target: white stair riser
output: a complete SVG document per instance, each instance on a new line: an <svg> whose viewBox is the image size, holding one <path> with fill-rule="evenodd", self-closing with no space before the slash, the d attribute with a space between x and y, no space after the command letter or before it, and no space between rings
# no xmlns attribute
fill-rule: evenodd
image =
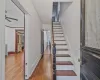
<svg viewBox="0 0 100 80"><path fill-rule="evenodd" d="M53 29L56 28L62 28L61 25L53 25Z"/></svg>
<svg viewBox="0 0 100 80"><path fill-rule="evenodd" d="M71 57L56 57L56 61L72 61Z"/></svg>
<svg viewBox="0 0 100 80"><path fill-rule="evenodd" d="M68 49L68 46L64 45L59 46L58 44L56 47L58 49Z"/></svg>
<svg viewBox="0 0 100 80"><path fill-rule="evenodd" d="M66 41L55 41L56 44L66 44Z"/></svg>
<svg viewBox="0 0 100 80"><path fill-rule="evenodd" d="M63 33L63 31L54 31L54 33Z"/></svg>
<svg viewBox="0 0 100 80"><path fill-rule="evenodd" d="M62 32L53 32L56 33L64 33Z"/></svg>
<svg viewBox="0 0 100 80"><path fill-rule="evenodd" d="M53 29L53 31L62 31L63 33L62 29Z"/></svg>
<svg viewBox="0 0 100 80"><path fill-rule="evenodd" d="M57 75L56 80L78 80L78 77L76 76L58 76Z"/></svg>
<svg viewBox="0 0 100 80"><path fill-rule="evenodd" d="M64 36L64 34L54 34L54 36Z"/></svg>
<svg viewBox="0 0 100 80"><path fill-rule="evenodd" d="M53 28L62 28L61 25L53 25Z"/></svg>
<svg viewBox="0 0 100 80"><path fill-rule="evenodd" d="M61 26L60 23L53 23L53 26Z"/></svg>
<svg viewBox="0 0 100 80"><path fill-rule="evenodd" d="M62 30L62 28L53 28L53 30Z"/></svg>
<svg viewBox="0 0 100 80"><path fill-rule="evenodd" d="M54 37L55 40L65 40L65 38L63 37Z"/></svg>
<svg viewBox="0 0 100 80"><path fill-rule="evenodd" d="M71 54L67 51L57 51L56 54Z"/></svg>
<svg viewBox="0 0 100 80"><path fill-rule="evenodd" d="M58 22L53 22L54 25L60 25L60 23Z"/></svg>
<svg viewBox="0 0 100 80"><path fill-rule="evenodd" d="M72 65L56 65L56 70L74 70L74 66Z"/></svg>

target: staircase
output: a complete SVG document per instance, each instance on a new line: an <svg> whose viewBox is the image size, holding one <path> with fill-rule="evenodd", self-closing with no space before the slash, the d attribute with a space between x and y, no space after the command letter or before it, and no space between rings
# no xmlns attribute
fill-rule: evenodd
<svg viewBox="0 0 100 80"><path fill-rule="evenodd" d="M54 64L56 68L53 69L57 70L55 72L56 79L55 77L54 80L77 80L77 76L75 72L74 71L74 65L73 65L71 56L70 56L67 44L66 40L65 40L62 28L59 22L53 22L53 28L52 26L53 30L52 29L53 33L53 36L54 40L53 38L54 42L55 44L56 42L56 50L55 63Z"/></svg>

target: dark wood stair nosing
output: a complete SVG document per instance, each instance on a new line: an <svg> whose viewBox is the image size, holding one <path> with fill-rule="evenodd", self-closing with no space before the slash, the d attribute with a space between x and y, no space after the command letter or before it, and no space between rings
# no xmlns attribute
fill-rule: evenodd
<svg viewBox="0 0 100 80"><path fill-rule="evenodd" d="M56 41L67 41L65 40L53 40Z"/></svg>
<svg viewBox="0 0 100 80"><path fill-rule="evenodd" d="M68 51L68 49L55 49L58 51Z"/></svg>
<svg viewBox="0 0 100 80"><path fill-rule="evenodd" d="M68 45L66 44L55 44L58 45Z"/></svg>
<svg viewBox="0 0 100 80"><path fill-rule="evenodd" d="M72 65L74 64L70 61L56 61L56 65Z"/></svg>
<svg viewBox="0 0 100 80"><path fill-rule="evenodd" d="M53 36L56 37L65 37L63 36Z"/></svg>
<svg viewBox="0 0 100 80"><path fill-rule="evenodd" d="M62 33L53 33L56 34L64 34Z"/></svg>
<svg viewBox="0 0 100 80"><path fill-rule="evenodd" d="M56 76L77 76L76 73L72 70L56 70Z"/></svg>
<svg viewBox="0 0 100 80"><path fill-rule="evenodd" d="M58 32L62 33L64 31L53 31L54 33L58 33Z"/></svg>
<svg viewBox="0 0 100 80"><path fill-rule="evenodd" d="M58 29L58 30L63 28L52 28L54 29Z"/></svg>
<svg viewBox="0 0 100 80"><path fill-rule="evenodd" d="M72 57L68 54L56 54L56 57Z"/></svg>

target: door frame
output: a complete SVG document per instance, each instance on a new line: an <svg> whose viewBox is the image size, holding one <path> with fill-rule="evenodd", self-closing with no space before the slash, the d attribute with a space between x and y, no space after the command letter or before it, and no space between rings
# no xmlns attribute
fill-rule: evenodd
<svg viewBox="0 0 100 80"><path fill-rule="evenodd" d="M4 26L5 22L4 19L5 21L5 0L1 0L3 1L0 1L0 7L1 5L0 10L0 80L5 80L5 24Z"/></svg>
<svg viewBox="0 0 100 80"><path fill-rule="evenodd" d="M15 29L15 50L16 54L18 50L17 39L18 39L17 34L18 31L23 31L25 30L19 29ZM24 36L25 36L25 32L24 32ZM24 42L24 44L25 44L25 43Z"/></svg>
<svg viewBox="0 0 100 80"><path fill-rule="evenodd" d="M12 2L13 3L14 3L16 7L20 9L24 16L24 36L26 36L25 33L27 32L25 30L26 26L26 22L27 18L25 17L29 14L28 13L25 9L20 3L18 0L11 0ZM23 74L24 80L25 80L26 74L26 69L25 64L26 66L25 60L25 56L26 54L24 50L24 76ZM24 49L25 47L25 37L24 38ZM5 76L4 75L4 77L5 77Z"/></svg>
<svg viewBox="0 0 100 80"><path fill-rule="evenodd" d="M44 30L42 28L41 33L41 52L43 58L44 52Z"/></svg>

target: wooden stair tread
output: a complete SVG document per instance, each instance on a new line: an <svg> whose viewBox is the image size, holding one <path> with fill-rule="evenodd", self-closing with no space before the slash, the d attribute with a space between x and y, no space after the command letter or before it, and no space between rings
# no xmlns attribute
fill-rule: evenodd
<svg viewBox="0 0 100 80"><path fill-rule="evenodd" d="M63 29L61 28L55 28L55 27L52 29Z"/></svg>
<svg viewBox="0 0 100 80"><path fill-rule="evenodd" d="M55 44L58 45L68 45L66 44Z"/></svg>
<svg viewBox="0 0 100 80"><path fill-rule="evenodd" d="M59 31L55 30L53 31L56 32L62 32L62 30L57 30Z"/></svg>
<svg viewBox="0 0 100 80"><path fill-rule="evenodd" d="M63 36L53 36L56 37L65 37Z"/></svg>
<svg viewBox="0 0 100 80"><path fill-rule="evenodd" d="M72 65L74 64L70 61L56 61L56 65Z"/></svg>
<svg viewBox="0 0 100 80"><path fill-rule="evenodd" d="M66 41L64 40L53 40L56 41Z"/></svg>
<svg viewBox="0 0 100 80"><path fill-rule="evenodd" d="M56 54L56 57L70 57L70 55L68 54Z"/></svg>
<svg viewBox="0 0 100 80"><path fill-rule="evenodd" d="M72 70L57 70L56 73L57 76L77 76L75 72Z"/></svg>
<svg viewBox="0 0 100 80"><path fill-rule="evenodd" d="M62 33L53 33L56 34L64 34Z"/></svg>

